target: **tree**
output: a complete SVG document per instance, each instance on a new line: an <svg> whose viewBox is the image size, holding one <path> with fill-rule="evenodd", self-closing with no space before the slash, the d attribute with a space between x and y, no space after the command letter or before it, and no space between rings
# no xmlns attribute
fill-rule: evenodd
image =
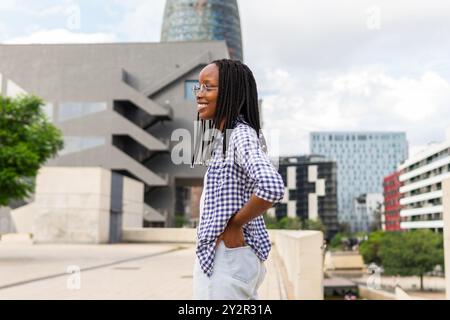
<svg viewBox="0 0 450 320"><path fill-rule="evenodd" d="M325 235L326 233L326 227L319 218L318 220L306 219L302 220L301 223L301 229L304 230L313 230L322 231Z"/></svg>
<svg viewBox="0 0 450 320"><path fill-rule="evenodd" d="M436 265L443 266L444 262L443 243L443 239L442 234L436 233L429 230L416 230L408 232L401 233L396 237L384 237L381 242L379 250L379 256L381 259L384 270L387 275L413 276L419 276L420 280L421 290L423 290L423 277L425 273L433 270Z"/></svg>
<svg viewBox="0 0 450 320"><path fill-rule="evenodd" d="M331 249L340 250L344 250L346 245L345 245L351 237L349 233L341 232L337 232L331 240L329 246Z"/></svg>
<svg viewBox="0 0 450 320"><path fill-rule="evenodd" d="M297 217L292 218L287 216L285 216L278 220L278 229L298 230L302 229L301 228L301 222L299 218Z"/></svg>
<svg viewBox="0 0 450 320"><path fill-rule="evenodd" d="M268 216L266 211L263 215L265 223L267 229L277 229L300 230L315 230L322 231L324 234L326 231L326 227L322 224L321 220L302 219L299 217L291 217L285 216L281 218L274 217Z"/></svg>
<svg viewBox="0 0 450 320"><path fill-rule="evenodd" d="M391 235L395 233L388 233L381 231L377 231L370 233L367 240L363 241L359 246L359 251L363 258L366 264L375 263L379 266L381 263L381 258L379 254L381 243L383 238L393 236Z"/></svg>
<svg viewBox="0 0 450 320"><path fill-rule="evenodd" d="M176 214L175 217L175 228L181 228L187 226L189 223L189 219L184 216L185 215L180 214Z"/></svg>
<svg viewBox="0 0 450 320"><path fill-rule="evenodd" d="M55 155L63 146L62 134L54 125L50 123L41 108L44 104L40 98L32 95L22 95L15 98L8 98L0 95L0 205L7 205L12 200L22 200L29 196L34 191L35 183L35 178L40 167L50 158Z"/></svg>
<svg viewBox="0 0 450 320"><path fill-rule="evenodd" d="M267 229L283 229L296 230L300 230L301 228L301 222L299 218L297 217L292 218L287 216L280 218L269 216L265 212L263 215L265 223Z"/></svg>

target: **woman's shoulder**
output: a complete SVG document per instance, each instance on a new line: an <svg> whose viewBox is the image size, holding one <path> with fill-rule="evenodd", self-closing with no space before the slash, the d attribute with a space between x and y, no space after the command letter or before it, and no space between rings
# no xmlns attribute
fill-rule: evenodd
<svg viewBox="0 0 450 320"><path fill-rule="evenodd" d="M257 133L255 129L245 122L238 122L232 131L230 140L238 142L239 141L244 139L245 140L253 140L257 139Z"/></svg>

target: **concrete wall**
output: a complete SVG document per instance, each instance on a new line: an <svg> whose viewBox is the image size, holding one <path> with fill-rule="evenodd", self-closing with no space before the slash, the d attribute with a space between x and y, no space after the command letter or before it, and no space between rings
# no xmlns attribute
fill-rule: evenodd
<svg viewBox="0 0 450 320"><path fill-rule="evenodd" d="M147 242L166 243L196 243L196 228L125 228L122 233L122 238L123 242L132 242L143 243Z"/></svg>
<svg viewBox="0 0 450 320"><path fill-rule="evenodd" d="M15 229L10 214L10 208L8 207L0 207L0 234L14 232Z"/></svg>
<svg viewBox="0 0 450 320"><path fill-rule="evenodd" d="M134 227L143 227L144 198L144 184L140 182L133 179L127 177L123 177L123 219L122 224L123 228Z"/></svg>
<svg viewBox="0 0 450 320"><path fill-rule="evenodd" d="M98 167L42 167L39 172L36 181L35 201L25 206L12 210L11 214L18 233L32 233L36 242L59 243L107 243L109 239L111 198L111 171ZM123 200L122 227L142 227L143 221L143 209L144 187L143 183L123 176Z"/></svg>
<svg viewBox="0 0 450 320"><path fill-rule="evenodd" d="M382 290L378 290L367 287L368 286L359 285L358 288L359 295L362 299L375 300L397 300L397 298L395 294L387 292Z"/></svg>
<svg viewBox="0 0 450 320"><path fill-rule="evenodd" d="M295 299L303 300L323 300L323 233L319 231L290 231L278 230L275 235L274 241L280 256L286 268L289 280L293 286Z"/></svg>
<svg viewBox="0 0 450 320"><path fill-rule="evenodd" d="M60 167L44 168L39 173L37 180L36 200L34 206L33 225L32 232L36 242L68 242L99 243L108 242L107 226L109 226L110 200L110 187L111 175L110 171L99 168L70 168Z"/></svg>
<svg viewBox="0 0 450 320"><path fill-rule="evenodd" d="M442 196L443 206L443 220L444 226L443 230L444 244L444 253L445 273L446 295L446 299L450 301L450 179L447 179L442 182L443 198Z"/></svg>

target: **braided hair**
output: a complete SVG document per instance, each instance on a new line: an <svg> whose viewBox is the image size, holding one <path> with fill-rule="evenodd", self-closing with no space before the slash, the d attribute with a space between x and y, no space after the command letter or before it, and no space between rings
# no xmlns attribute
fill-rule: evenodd
<svg viewBox="0 0 450 320"><path fill-rule="evenodd" d="M258 95L256 82L252 72L247 65L238 60L224 59L212 61L219 68L219 77L217 105L216 112L214 118L210 120L202 120L197 113L197 121L200 125L198 132L203 137L206 127L220 130L220 126L223 119L225 119L224 123L223 132L227 132L228 129L232 129L239 116L250 126L254 129L259 137L260 128L260 120L258 104ZM226 155L227 145L227 138L224 133L223 138L222 155ZM198 144L192 157L192 167L194 163L194 157L198 152L199 144ZM202 138L201 147L203 153L204 142ZM214 140L213 136L210 144Z"/></svg>

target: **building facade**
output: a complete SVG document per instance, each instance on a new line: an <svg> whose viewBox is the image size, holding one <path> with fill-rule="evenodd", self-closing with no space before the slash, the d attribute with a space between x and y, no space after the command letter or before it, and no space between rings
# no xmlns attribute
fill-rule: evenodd
<svg viewBox="0 0 450 320"><path fill-rule="evenodd" d="M383 178L388 174L394 171L400 163L406 159L408 154L408 147L405 133L401 132L312 132L310 135L310 152L313 154L319 154L324 155L331 160L337 163L338 212L339 222L348 224L350 228L357 231L356 222L352 221L353 215L353 200L362 194L371 193L383 194Z"/></svg>
<svg viewBox="0 0 450 320"><path fill-rule="evenodd" d="M401 220L400 215L400 193L399 189L401 185L399 179L399 173L397 171L385 177L383 181L383 185L384 191L383 190L384 202L384 210L383 214L384 218L384 229L387 231L401 231L400 224Z"/></svg>
<svg viewBox="0 0 450 320"><path fill-rule="evenodd" d="M352 232L358 231L362 231L367 232L377 230L382 228L382 223L381 219L383 199L383 195L376 193L369 193L367 194L363 194L355 198L353 203Z"/></svg>
<svg viewBox="0 0 450 320"><path fill-rule="evenodd" d="M166 0L161 36L161 42L172 41L190 41L213 40L225 40L228 47L230 58L243 61L243 54L239 10L236 0Z"/></svg>
<svg viewBox="0 0 450 320"><path fill-rule="evenodd" d="M228 52L225 42L214 41L196 42L88 44L27 45L0 45L0 91L3 95L12 96L25 92L38 95L46 101L45 111L48 117L63 133L65 147L57 156L47 162L46 166L81 167L101 167L144 182L145 225L173 226L174 221L177 186L202 186L205 167L190 168L190 142L188 138L181 163L174 163L172 155L182 140L177 133L184 133L193 139L194 121L197 115L195 100L192 91L192 85L198 81L198 74L203 67L215 59L228 58Z"/></svg>
<svg viewBox="0 0 450 320"><path fill-rule="evenodd" d="M326 229L326 238L331 239L338 231L337 208L337 195L336 164L332 161L327 161L323 156L319 156L309 155L311 156L289 157L281 157L279 161L279 171L283 178L286 184L286 189L284 199L274 208L275 214L278 218L286 216L293 217L300 217L301 219L320 220Z"/></svg>
<svg viewBox="0 0 450 320"><path fill-rule="evenodd" d="M443 198L442 182L450 177L450 138L447 141L442 143L432 145L421 152L411 157L398 167L400 174L399 179L402 184L400 188L401 197L400 201L401 209L400 214L402 221L400 225L403 230L427 228L437 231L442 231L443 225Z"/></svg>

